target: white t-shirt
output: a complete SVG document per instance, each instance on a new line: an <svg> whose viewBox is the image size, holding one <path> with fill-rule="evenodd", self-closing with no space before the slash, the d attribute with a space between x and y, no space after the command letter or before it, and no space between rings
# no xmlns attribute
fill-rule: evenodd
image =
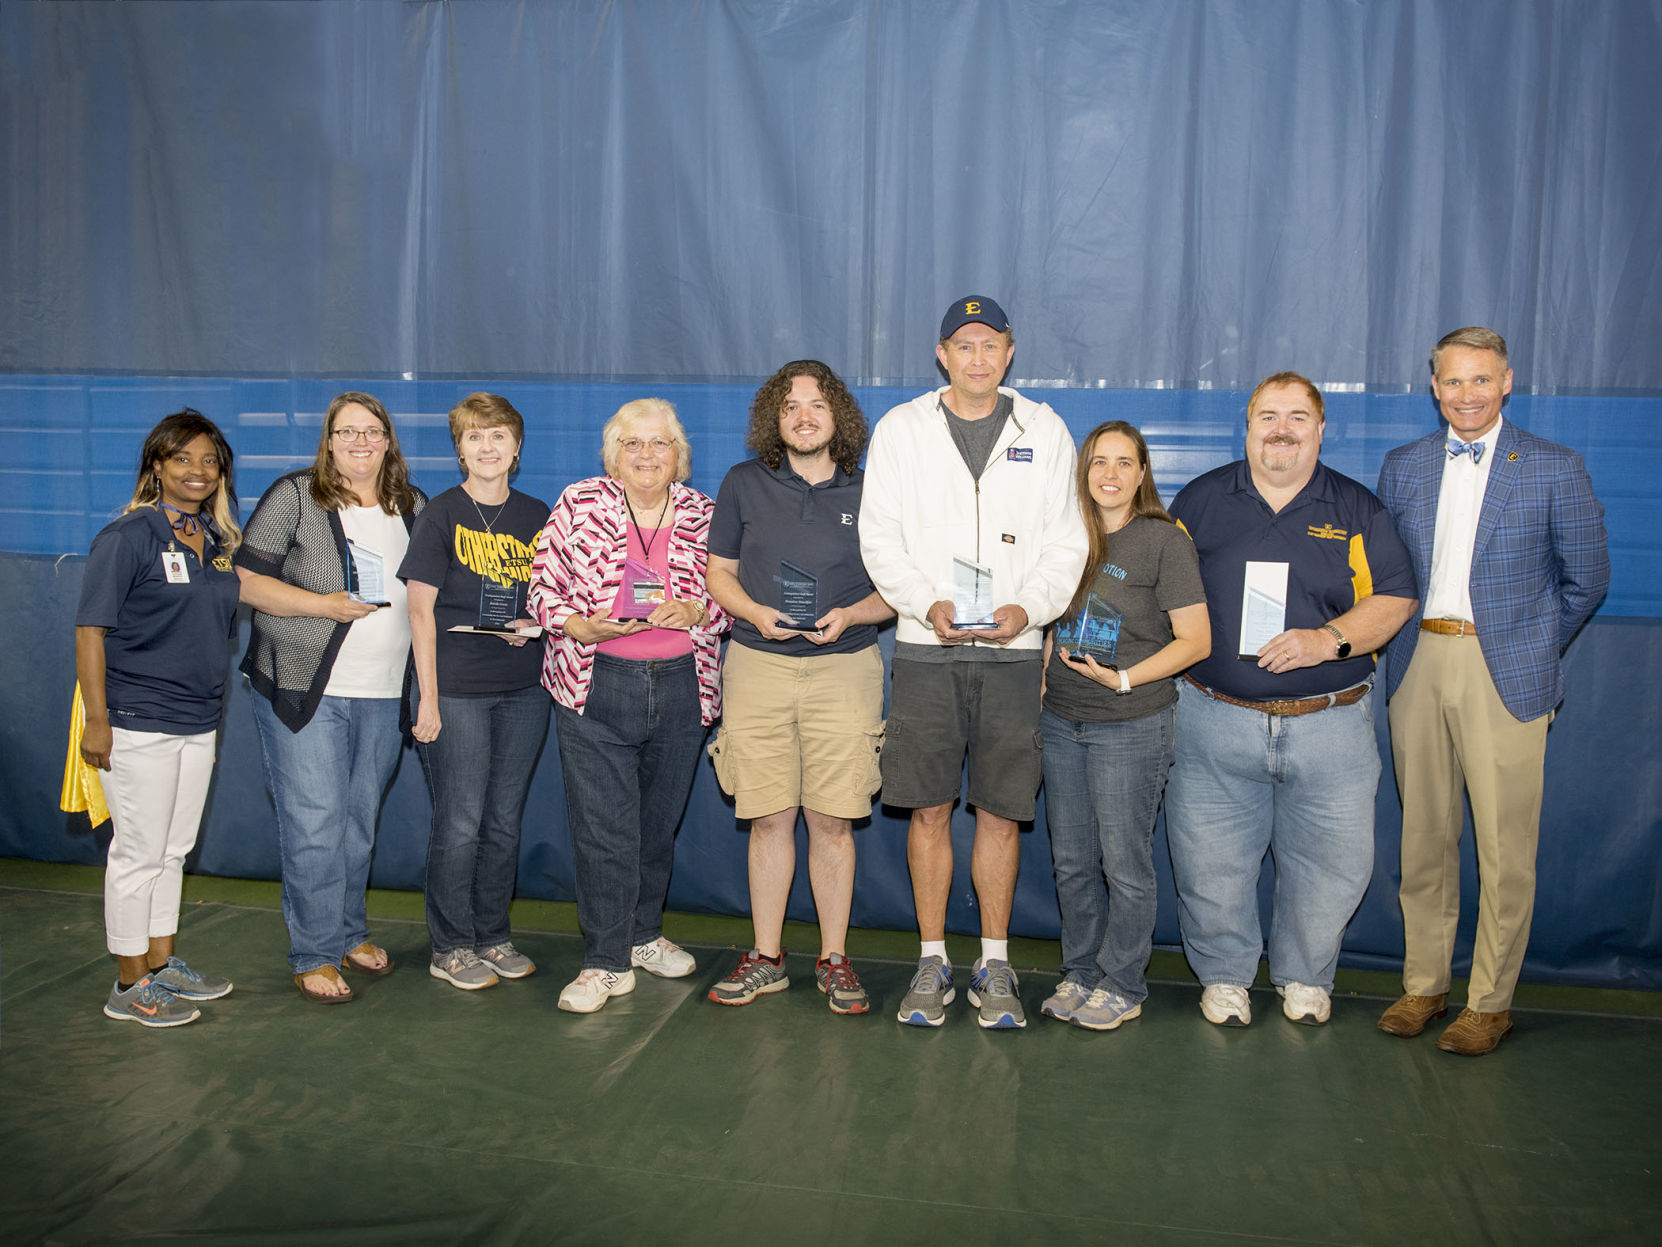
<svg viewBox="0 0 1662 1247"><path fill-rule="evenodd" d="M351 624L332 668L324 695L348 698L389 698L401 696L411 641L405 585L396 575L408 547L408 533L402 516L390 515L379 507L344 507L340 513L344 530L350 542L379 554L383 560L383 597L391 604Z"/></svg>

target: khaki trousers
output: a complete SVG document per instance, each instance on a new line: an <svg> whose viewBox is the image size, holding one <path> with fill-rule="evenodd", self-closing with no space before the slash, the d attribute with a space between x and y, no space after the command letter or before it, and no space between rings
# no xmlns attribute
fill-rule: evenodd
<svg viewBox="0 0 1662 1247"><path fill-rule="evenodd" d="M1421 632L1408 670L1389 708L1392 745L1403 811L1400 900L1405 929L1404 990L1418 996L1447 992L1460 905L1460 838L1465 794L1470 796L1480 884L1479 917L1466 1007L1483 1013L1509 1010L1527 944L1534 904L1535 864L1543 786L1545 739L1551 715L1520 723L1504 707L1490 677L1477 638Z"/></svg>

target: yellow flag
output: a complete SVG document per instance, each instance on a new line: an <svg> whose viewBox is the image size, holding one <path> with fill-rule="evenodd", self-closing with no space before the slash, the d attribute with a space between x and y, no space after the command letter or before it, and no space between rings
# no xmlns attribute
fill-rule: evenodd
<svg viewBox="0 0 1662 1247"><path fill-rule="evenodd" d="M81 756L80 747L85 724L85 708L80 686L77 681L73 696L69 737L60 802L60 808L66 812L87 812L93 826L97 827L110 818L97 768L88 765Z"/></svg>

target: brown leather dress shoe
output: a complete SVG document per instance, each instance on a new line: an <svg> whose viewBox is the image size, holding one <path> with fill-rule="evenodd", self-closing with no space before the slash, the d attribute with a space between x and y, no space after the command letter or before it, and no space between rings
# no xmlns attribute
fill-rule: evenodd
<svg viewBox="0 0 1662 1247"><path fill-rule="evenodd" d="M1398 1037L1415 1037L1422 1033L1428 1021L1445 1016L1447 1012L1447 992L1435 995L1425 996L1406 994L1388 1008L1377 1022L1378 1029Z"/></svg>
<svg viewBox="0 0 1662 1247"><path fill-rule="evenodd" d="M1492 1052L1499 1046L1501 1039L1512 1030L1509 1011L1482 1013L1465 1007L1439 1038L1436 1046L1443 1051L1466 1056L1481 1056Z"/></svg>

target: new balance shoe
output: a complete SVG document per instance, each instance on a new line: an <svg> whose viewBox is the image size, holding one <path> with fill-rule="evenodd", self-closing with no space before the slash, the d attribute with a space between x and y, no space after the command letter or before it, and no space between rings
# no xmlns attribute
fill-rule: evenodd
<svg viewBox="0 0 1662 1247"><path fill-rule="evenodd" d="M1010 1029L1025 1028L1026 1021L1018 993L1019 982L1016 973L1007 961L991 960L978 965L972 972L968 997L971 1005L979 1009L978 1024L984 1029Z"/></svg>
<svg viewBox="0 0 1662 1247"><path fill-rule="evenodd" d="M1238 986L1215 984L1205 987L1200 1004L1201 1010L1206 1019L1216 1025L1242 1027L1249 1025L1251 1020L1251 1009L1247 990Z"/></svg>
<svg viewBox="0 0 1662 1247"><path fill-rule="evenodd" d="M1284 985L1277 985L1276 992L1281 996L1284 1016L1296 1023L1313 1026L1321 1025L1329 1021L1331 1006L1329 992L1321 987L1292 982Z"/></svg>
<svg viewBox="0 0 1662 1247"><path fill-rule="evenodd" d="M834 1013L846 1015L867 1013L870 1007L869 997L852 965L843 955L834 953L816 962L815 976L818 989L827 996L829 1008Z"/></svg>
<svg viewBox="0 0 1662 1247"><path fill-rule="evenodd" d="M231 993L233 986L231 981L222 977L203 974L193 970L179 957L170 955L164 968L151 971L150 979L176 996L189 1001L207 1001L221 998Z"/></svg>
<svg viewBox="0 0 1662 1247"><path fill-rule="evenodd" d="M1069 1021L1077 1008L1084 1004L1091 994L1090 990L1076 980L1064 979L1053 994L1046 998L1040 1007L1041 1014L1062 1021Z"/></svg>
<svg viewBox="0 0 1662 1247"><path fill-rule="evenodd" d="M176 996L164 986L157 984L152 975L146 975L125 991L121 990L119 980L114 984L103 1008L104 1015L114 1020L135 1021L146 1027L161 1028L180 1026L196 1020L201 1011L193 1004Z"/></svg>
<svg viewBox="0 0 1662 1247"><path fill-rule="evenodd" d="M519 979L533 974L536 969L535 963L527 956L517 950L511 941L505 941L478 951L478 957L502 978Z"/></svg>
<svg viewBox="0 0 1662 1247"><path fill-rule="evenodd" d="M1074 1025L1093 1031L1106 1031L1115 1029L1124 1022L1140 1017L1141 1003L1131 1001L1124 996L1105 987L1099 987L1092 991L1086 1001L1075 1010L1068 1020Z"/></svg>
<svg viewBox="0 0 1662 1247"><path fill-rule="evenodd" d="M784 953L782 949L777 963L762 956L753 948L742 955L740 961L732 972L713 986L707 994L709 1000L722 1005L740 1006L750 1003L759 995L781 991L789 987L789 980L784 967Z"/></svg>
<svg viewBox="0 0 1662 1247"><path fill-rule="evenodd" d="M900 1005L898 1019L901 1023L916 1026L940 1027L945 1019L945 1007L953 1002L955 994L951 967L939 955L921 958L918 968Z"/></svg>
<svg viewBox="0 0 1662 1247"><path fill-rule="evenodd" d="M459 948L443 953L434 953L430 962L430 975L447 982L460 990L480 990L497 984L498 978L492 967L486 964L471 949Z"/></svg>
<svg viewBox="0 0 1662 1247"><path fill-rule="evenodd" d="M635 988L635 976L633 970L618 972L592 967L585 969L561 991L556 1005L560 1010L584 1014L596 1012L612 997L630 994Z"/></svg>
<svg viewBox="0 0 1662 1247"><path fill-rule="evenodd" d="M695 959L681 947L661 936L652 941L631 947L631 965L661 978L681 978L692 974L696 968Z"/></svg>

